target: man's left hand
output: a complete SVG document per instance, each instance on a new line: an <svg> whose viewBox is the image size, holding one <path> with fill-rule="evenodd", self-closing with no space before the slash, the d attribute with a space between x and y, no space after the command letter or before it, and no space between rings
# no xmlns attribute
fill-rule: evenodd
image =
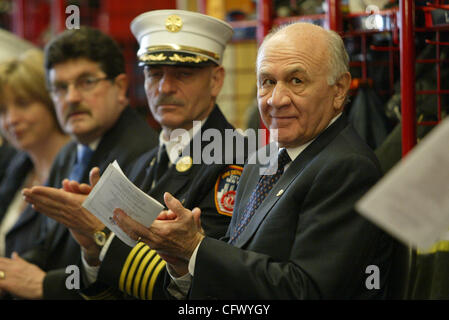
<svg viewBox="0 0 449 320"><path fill-rule="evenodd" d="M35 265L28 262L21 258L18 254L14 252L11 259L2 257L0 260L0 269L3 273L3 277L0 281L0 291L3 290L8 292L18 297L26 299L43 299L43 283L46 273Z"/></svg>
<svg viewBox="0 0 449 320"><path fill-rule="evenodd" d="M195 249L204 237L204 232L201 227L200 218L201 211L198 207L191 211L183 207L179 200L178 200L168 193L164 193L164 200L169 210L162 212L148 229L125 214L124 210L116 209L114 212L114 219L119 227L133 239L140 239L161 255L161 257L169 257L187 261L189 260Z"/></svg>

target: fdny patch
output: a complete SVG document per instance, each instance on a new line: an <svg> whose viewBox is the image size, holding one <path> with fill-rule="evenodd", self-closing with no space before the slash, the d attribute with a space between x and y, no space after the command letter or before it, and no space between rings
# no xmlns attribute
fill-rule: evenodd
<svg viewBox="0 0 449 320"><path fill-rule="evenodd" d="M243 169L241 166L232 165L227 167L225 171L219 176L215 185L215 202L217 210L220 214L232 216L234 207L237 186Z"/></svg>

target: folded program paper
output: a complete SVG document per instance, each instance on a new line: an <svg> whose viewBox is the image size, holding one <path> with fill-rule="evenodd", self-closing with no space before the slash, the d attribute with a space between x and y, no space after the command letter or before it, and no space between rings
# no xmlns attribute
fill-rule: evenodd
<svg viewBox="0 0 449 320"><path fill-rule="evenodd" d="M141 190L128 179L122 171L116 160L113 163L109 165L83 204L83 206L98 218L117 236L124 242L131 247L135 246L137 242L131 238L119 227L115 223L113 219L113 211L117 208L124 210L130 217L148 228L164 208L162 204Z"/></svg>
<svg viewBox="0 0 449 320"><path fill-rule="evenodd" d="M443 237L449 228L449 117L443 121L431 132L397 165L357 203L356 208L361 214L404 242L419 249L427 249Z"/></svg>

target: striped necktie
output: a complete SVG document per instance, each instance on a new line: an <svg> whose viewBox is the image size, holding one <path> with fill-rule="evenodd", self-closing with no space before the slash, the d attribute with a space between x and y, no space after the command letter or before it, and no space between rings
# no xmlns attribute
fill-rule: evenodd
<svg viewBox="0 0 449 320"><path fill-rule="evenodd" d="M272 189L279 179L283 173L285 165L289 163L291 160L285 148L282 148L278 155L278 161L274 164L277 165L277 170L275 174L271 175L262 175L259 180L255 190L251 195L249 202L245 208L244 212L240 221L235 228L233 234L228 242L231 244L235 243L235 241L239 236L246 228L257 209Z"/></svg>

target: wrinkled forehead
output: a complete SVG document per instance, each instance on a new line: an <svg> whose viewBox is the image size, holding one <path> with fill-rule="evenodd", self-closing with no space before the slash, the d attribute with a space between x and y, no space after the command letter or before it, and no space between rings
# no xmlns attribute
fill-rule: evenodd
<svg viewBox="0 0 449 320"><path fill-rule="evenodd" d="M257 59L257 73L265 72L269 69L285 67L290 68L296 66L305 70L306 72L315 73L327 72L329 58L328 51L328 47L327 43L323 37L314 38L312 34L308 34L304 33L300 34L283 33L281 34L276 34L262 45L259 51Z"/></svg>

